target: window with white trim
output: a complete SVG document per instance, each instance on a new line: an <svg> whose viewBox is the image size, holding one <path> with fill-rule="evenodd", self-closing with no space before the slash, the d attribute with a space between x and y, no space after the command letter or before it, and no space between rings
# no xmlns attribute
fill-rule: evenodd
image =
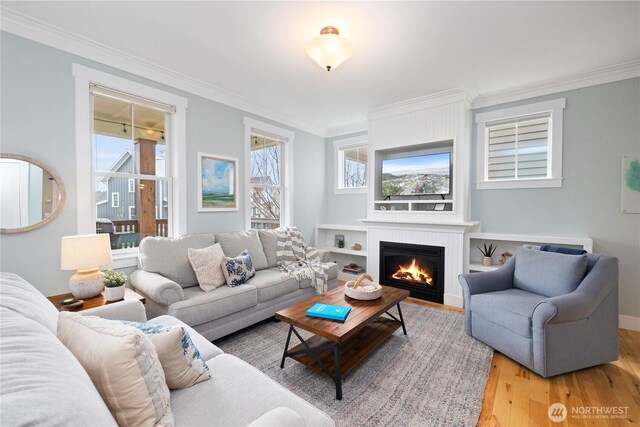
<svg viewBox="0 0 640 427"><path fill-rule="evenodd" d="M129 179L128 182L128 192L130 193L134 193L135 191L135 180L133 179Z"/></svg>
<svg viewBox="0 0 640 427"><path fill-rule="evenodd" d="M477 132L477 189L533 188L561 187L562 183L562 136L563 110L565 106L565 98L476 114Z"/></svg>
<svg viewBox="0 0 640 427"><path fill-rule="evenodd" d="M250 190L251 229L273 229L281 226L281 211L283 204L283 196L284 192L282 174L282 141L259 134L252 134L250 140L251 165Z"/></svg>
<svg viewBox="0 0 640 427"><path fill-rule="evenodd" d="M339 194L367 193L367 176L368 158L367 135L351 138L340 139L334 141L334 193Z"/></svg>
<svg viewBox="0 0 640 427"><path fill-rule="evenodd" d="M134 220L136 219L135 206L129 206L128 209L128 219L130 220Z"/></svg>
<svg viewBox="0 0 640 427"><path fill-rule="evenodd" d="M111 207L114 208L119 208L120 206L120 195L118 192L115 192L111 193Z"/></svg>

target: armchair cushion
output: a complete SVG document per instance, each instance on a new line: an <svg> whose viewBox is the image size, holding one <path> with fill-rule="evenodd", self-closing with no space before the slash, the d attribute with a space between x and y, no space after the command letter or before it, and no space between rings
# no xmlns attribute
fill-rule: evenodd
<svg viewBox="0 0 640 427"><path fill-rule="evenodd" d="M516 251L516 257L513 285L516 288L550 297L571 293L576 289L584 277L587 266L587 255L576 256L549 252L544 252L523 247L519 247Z"/></svg>
<svg viewBox="0 0 640 427"><path fill-rule="evenodd" d="M532 337L532 318L534 310L539 303L547 298L544 296L518 289L508 289L506 290L472 295L471 298L470 308L473 313L483 317L485 319L514 332L524 337Z"/></svg>

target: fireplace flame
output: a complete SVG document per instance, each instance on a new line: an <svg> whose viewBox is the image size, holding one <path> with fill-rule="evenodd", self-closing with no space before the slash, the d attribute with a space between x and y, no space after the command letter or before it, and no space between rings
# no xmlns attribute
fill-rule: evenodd
<svg viewBox="0 0 640 427"><path fill-rule="evenodd" d="M429 285L432 285L433 281L432 277L418 265L416 265L416 259L413 259L411 264L406 266L399 266L398 269L392 276L395 279L411 282Z"/></svg>

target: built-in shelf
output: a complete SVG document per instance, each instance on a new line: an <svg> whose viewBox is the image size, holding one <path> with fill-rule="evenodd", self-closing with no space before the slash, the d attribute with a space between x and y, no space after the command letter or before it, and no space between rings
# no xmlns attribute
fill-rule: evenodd
<svg viewBox="0 0 640 427"><path fill-rule="evenodd" d="M392 212L396 213L411 212L451 213L453 209L453 200L449 199L444 200L383 200L374 202L374 210L380 212Z"/></svg>
<svg viewBox="0 0 640 427"><path fill-rule="evenodd" d="M330 224L317 224L315 232L315 244L317 248L331 252L334 256L334 258L338 264L340 271L345 264L355 263L366 268L367 246L367 230L365 226L352 225ZM335 235L344 235L344 248L335 247ZM350 247L356 243L362 245L362 250L354 250Z"/></svg>
<svg viewBox="0 0 640 427"><path fill-rule="evenodd" d="M330 247L326 246L328 247L318 247L318 249L326 250L335 253L351 255L358 256L366 257L367 256L367 252L363 250L356 250L344 248Z"/></svg>
<svg viewBox="0 0 640 427"><path fill-rule="evenodd" d="M546 244L576 248L585 250L588 252L593 252L593 241L590 237L576 236L540 235L522 234L511 234L476 232L470 232L465 234L466 261L466 272L477 272L492 271L501 267L499 260L501 254L507 252L514 254L518 246L529 245L538 246ZM494 261L494 265L488 266L481 264L481 255L476 246L482 247L485 244L493 244L498 247L493 257Z"/></svg>

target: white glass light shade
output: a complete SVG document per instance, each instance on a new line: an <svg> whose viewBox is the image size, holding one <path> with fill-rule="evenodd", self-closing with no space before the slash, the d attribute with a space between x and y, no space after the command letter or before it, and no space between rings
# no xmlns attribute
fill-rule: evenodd
<svg viewBox="0 0 640 427"><path fill-rule="evenodd" d="M321 34L311 39L307 45L306 50L307 55L321 66L329 71L338 66L352 55L352 45L350 41L340 36L338 30L333 27L326 27L321 30Z"/></svg>
<svg viewBox="0 0 640 427"><path fill-rule="evenodd" d="M109 234L103 234L79 235L62 237L61 242L61 270L71 270L95 268L108 265L112 263L112 258Z"/></svg>

